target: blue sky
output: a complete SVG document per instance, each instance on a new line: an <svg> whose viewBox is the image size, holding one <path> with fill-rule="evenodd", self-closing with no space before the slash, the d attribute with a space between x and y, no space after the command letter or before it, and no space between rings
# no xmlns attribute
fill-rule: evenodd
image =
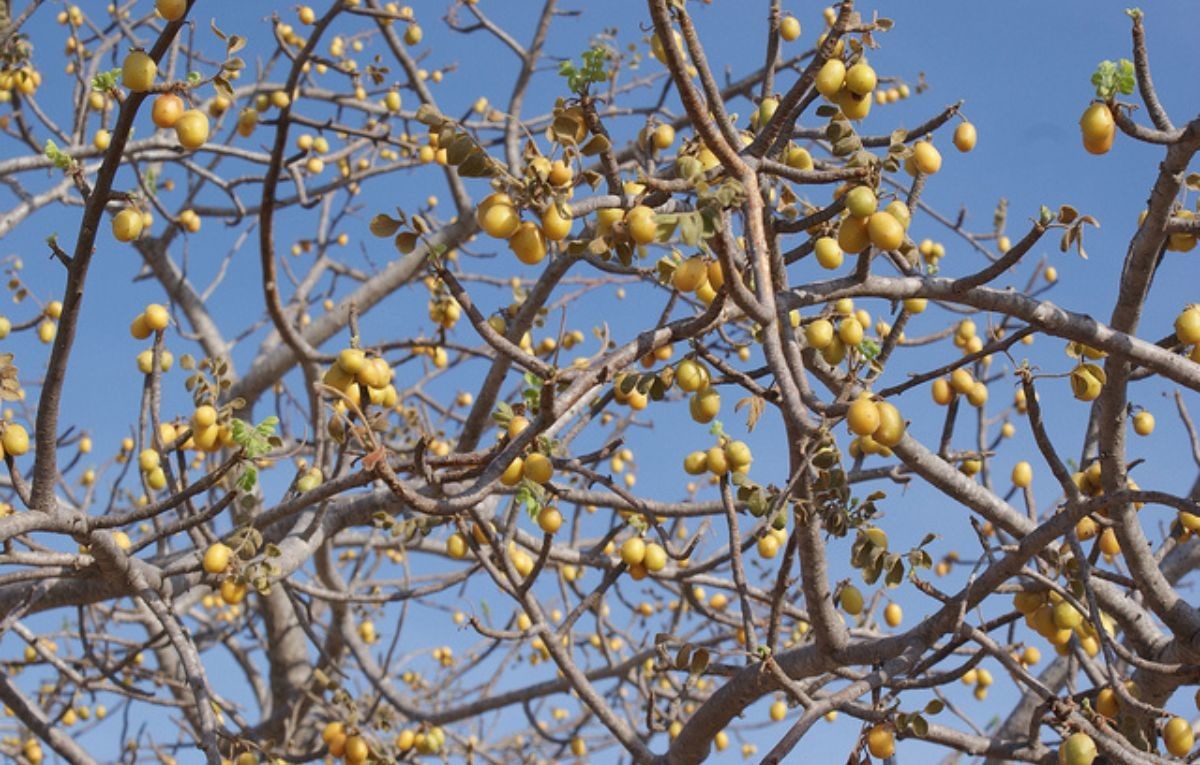
<svg viewBox="0 0 1200 765"><path fill-rule="evenodd" d="M923 198L950 218L965 206L967 229L987 232L998 198L1008 199L1009 233L1015 241L1042 204L1055 208L1065 202L1099 219L1102 229L1088 232L1089 261L1058 252L1053 235L1004 283L1023 284L1035 259L1045 256L1061 276L1049 297L1064 306L1103 319L1110 313L1121 261L1163 151L1119 136L1111 154L1097 158L1082 150L1076 122L1092 95L1088 78L1099 60L1130 56L1129 22L1118 2L907 3L883 0L872 7L897 22L869 58L880 74L916 83L922 72L930 87L925 93L892 105L874 107L862 130L873 135L916 124L959 98L980 136L976 150L964 156L950 148L948 131L936 138L946 161ZM94 433L97 464L135 422L140 386L133 359L142 346L125 329L144 304L164 297L154 282L134 280L141 264L135 252L103 233L90 279L64 405L64 419ZM447 115L462 114L482 94L503 105L517 68L512 54L491 38L453 34L441 21L443 2L413 4L425 30L423 67L457 66L434 91ZM1196 114L1194 36L1200 17L1200 4L1181 1L1143 5L1154 75L1161 100L1178 125ZM717 76L740 77L760 64L767 2L715 0L710 6L689 2ZM357 267L373 268L395 256L386 241L371 238L365 227L372 214L396 205L412 212L434 188L445 214L450 205L438 170L427 168L376 183L339 230L351 235L348 260ZM1156 439L1132 443L1131 457L1155 456L1135 473L1141 486L1186 492L1195 472L1166 386L1153 381L1137 385L1130 398L1158 416ZM686 418L686 406L674 405L655 413L653 430L634 430L630 441L638 455L638 490L662 499L680 497L684 442L711 438ZM943 535L932 551L969 550L970 529L963 512L917 488L888 488L883 524L895 549L905 549L932 529ZM557 20L546 54L577 59L594 32L616 26L619 44L634 44L644 54L649 17L641 1L564 2L562 7L583 12ZM43 301L60 297L62 271L46 254L44 238L52 232L73 244L79 217L76 208L40 214L0 243L0 258L18 254L26 265L22 277ZM222 329L231 337L260 317L256 236L234 256L227 275L209 303ZM586 331L604 320L623 341L662 306L662 292L633 288L622 303L609 290L589 297L568 324ZM1144 338L1155 339L1168 333L1173 316L1194 296L1193 255L1170 254L1160 270L1143 325ZM1051 432L1064 455L1077 456L1088 407L1071 399L1064 380L1041 383L1042 403L1052 415ZM207 220L201 235L175 240L186 243L189 274L201 285L218 271L221 259L244 228ZM420 287L393 298L363 320L367 342L396 336L413 321L430 333ZM38 97L52 115L64 110L49 97L57 77L64 29L52 23L58 5L46 5L28 26L48 82ZM846 719L810 732L804 747L818 762L843 760L859 729ZM982 259L937 223L917 217L912 233L945 243L944 274L976 270ZM755 477L782 482L785 467L776 461L781 428L768 416L750 439L756 450ZM269 35L262 17L237 17L229 5L205 6L223 28L248 35L251 64ZM30 393L48 350L27 332L4 340L0 350L13 351ZM934 438L942 423L922 386L898 401L918 437ZM525 41L540 3L483 1L483 9ZM944 342L928 349L898 355L885 380L894 384L909 370L949 362L958 352ZM525 113L544 114L566 90L548 63L532 85ZM1046 373L1069 370L1062 342L1041 338L1023 352ZM984 709L963 690L957 699L981 723L1006 710L1013 687L1001 678ZM1002 447L993 467L1002 488L1012 463L1035 453L1019 419L1018 436ZM821 32L820 5L784 2L805 26L801 39L784 49L799 53ZM281 231L312 236L314 212L290 211L281 216ZM167 408L183 413L187 400L178 370L168 377ZM933 309L909 324L910 335L941 328L949 314ZM84 737L94 751L116 754L115 730L101 729ZM1035 461L1035 488L1044 509L1054 496L1048 471ZM261 329L234 351L239 369L245 370L263 334ZM480 261L482 271L508 275L514 268L503 246L497 259ZM446 390L468 387L481 367L476 363L447 381ZM732 433L745 433L729 395L721 418ZM847 576L848 540L831 545L842 576ZM782 724L750 735L765 753ZM991 413L1010 399L1006 381L993 386ZM926 606L899 593L910 624ZM27 303L8 310L15 324L29 318L34 310ZM1148 510L1143 521L1153 528L1169 522L1167 514ZM907 742L899 749L905 762L928 756ZM502 304L504 294L480 293L487 311ZM644 103L657 95L659 85L635 93L630 102ZM748 711L748 721L765 721L767 701ZM640 125L628 119L612 128L626 137ZM18 152L10 138L0 138L0 157ZM661 72L660 64L646 57L638 74ZM487 256L495 243L481 240L469 250ZM168 342L177 355L192 348L176 336ZM455 634L450 644L463 651L473 640ZM487 591L476 587L463 601L478 603ZM824 278L812 266L792 278ZM964 430L955 444L969 447L974 435ZM752 108L743 100L730 108L745 116ZM198 36L207 35L207 15L200 14ZM885 315L886 305L866 305L873 314ZM483 184L471 182L471 193L483 194ZM784 74L778 87L785 90L793 76ZM579 447L601 443L600 433ZM401 370L415 377L415 364ZM148 132L148 116L137 125ZM0 192L5 209L12 198Z"/></svg>

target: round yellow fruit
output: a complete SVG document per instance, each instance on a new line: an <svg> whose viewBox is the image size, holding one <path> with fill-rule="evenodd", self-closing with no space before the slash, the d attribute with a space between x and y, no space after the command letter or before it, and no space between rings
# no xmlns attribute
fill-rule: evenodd
<svg viewBox="0 0 1200 765"><path fill-rule="evenodd" d="M657 226L655 213L652 209L644 205L637 205L627 212L624 219L630 236L636 244L649 244L655 240L657 233Z"/></svg>
<svg viewBox="0 0 1200 765"><path fill-rule="evenodd" d="M136 50L129 53L124 60L122 68L122 84L132 92L144 92L150 89L153 85L157 70L157 66L153 59L143 51Z"/></svg>
<svg viewBox="0 0 1200 765"><path fill-rule="evenodd" d="M536 265L544 259L547 253L546 238L538 225L530 221L526 221L519 224L515 232L509 239L509 247L519 260L526 265Z"/></svg>
<svg viewBox="0 0 1200 765"><path fill-rule="evenodd" d="M977 138L977 132L975 126L969 122L963 122L956 128L953 138L953 142L956 148L961 152L965 153L969 152L974 148Z"/></svg>
<svg viewBox="0 0 1200 765"><path fill-rule="evenodd" d="M872 756L881 759L891 757L895 751L895 742L894 735L890 727L884 724L874 725L868 732L867 739L868 750Z"/></svg>
<svg viewBox="0 0 1200 765"><path fill-rule="evenodd" d="M214 575L224 573L228 568L233 552L231 548L223 543L217 541L207 549L203 557L203 568L205 572Z"/></svg>
<svg viewBox="0 0 1200 765"><path fill-rule="evenodd" d="M28 432L22 425L15 423L8 423L5 427L3 434L0 438L4 453L15 457L24 455L29 451L30 443Z"/></svg>
<svg viewBox="0 0 1200 765"><path fill-rule="evenodd" d="M208 117L203 111L192 109L184 112L174 124L177 139L183 147L192 150L198 149L205 144L209 137L210 126Z"/></svg>
<svg viewBox="0 0 1200 765"><path fill-rule="evenodd" d="M119 241L124 242L133 241L139 237L143 229L143 219L141 213L133 209L127 208L117 213L114 217L112 223L113 236Z"/></svg>

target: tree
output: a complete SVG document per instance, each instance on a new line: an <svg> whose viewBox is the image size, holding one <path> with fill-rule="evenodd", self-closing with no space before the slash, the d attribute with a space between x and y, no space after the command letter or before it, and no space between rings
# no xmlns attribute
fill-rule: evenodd
<svg viewBox="0 0 1200 765"><path fill-rule="evenodd" d="M1142 12L1130 9L1132 59L1100 63L1079 129L1087 153L1151 146L1160 162L1123 261L1107 257L1115 301L1092 289L1082 310L1053 300L1057 270L1035 254L1053 238L1085 258L1099 220L1065 203L1013 212L1001 201L989 231L972 231L924 201L941 168L977 142L960 100L909 129L867 131L867 113L927 89L871 67L894 22L846 1L824 11L824 30L793 46L810 20L767 3L765 66L721 84L694 21L705 9L681 0L648 0L641 45L606 30L574 58L553 60L547 44L566 10L547 0L525 34L474 0L454 1L437 28L473 45L501 45L519 64L508 95L456 113L435 89L455 68L429 53L421 16L395 3L360 0L277 10L266 41L234 11L178 0L57 11L57 33L39 1L0 13L0 174L7 190L0 239L42 224L53 271L5 260L19 321L0 320L0 334L36 333L0 366L7 496L0 519L0 695L6 715L0 750L18 762L182 761L233 762L564 761L700 762L735 741L766 764L788 760L822 718L854 721L838 747L852 762L959 752L994 761L1160 763L1189 755L1195 740L1178 698L1198 679L1200 615L1183 588L1200 559L1198 492L1136 483L1129 433L1150 436L1155 421L1136 391L1169 388L1198 466L1200 447L1183 392L1200 390L1200 307L1178 306L1174 326L1141 328L1158 268L1195 247L1200 117L1177 127L1151 81ZM110 262L135 253L159 300L119 316L87 314L89 303L134 304L135 287L115 284ZM81 368L81 340L94 324L115 339L126 323L141 347L135 375L106 345L100 369ZM1065 399L1088 411L1078 459L1065 456L1074 427ZM990 721L977 726L954 699L967 683ZM944 544L954 522L972 525L969 553ZM127 412L101 382L113 375L138 398ZM57 35L66 35L66 75L52 72ZM969 254L948 258L940 231ZM905 336L919 313L928 335Z"/></svg>

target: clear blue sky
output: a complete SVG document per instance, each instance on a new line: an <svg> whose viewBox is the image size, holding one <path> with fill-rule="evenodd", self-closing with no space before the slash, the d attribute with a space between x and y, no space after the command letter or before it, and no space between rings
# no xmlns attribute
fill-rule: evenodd
<svg viewBox="0 0 1200 765"><path fill-rule="evenodd" d="M1038 249L1061 275L1050 297L1066 307L1106 320L1115 294L1120 263L1163 151L1119 137L1111 154L1089 156L1080 144L1076 122L1091 97L1090 75L1099 60L1130 56L1129 22L1119 2L910 3L883 0L872 7L897 22L869 58L880 74L914 83L923 72L929 91L898 104L874 107L862 130L874 134L914 125L959 98L980 135L976 151L962 156L950 147L948 131L937 139L946 161L923 197L950 218L965 206L967 229L987 231L998 198L1009 202L1009 232L1015 241L1040 206L1068 203L1100 220L1103 229L1088 232L1089 261L1058 252L1053 236ZM145 303L165 298L153 281L134 281L141 263L135 252L103 233L99 240L64 404L64 420L89 429L97 439L97 464L134 423L141 386L133 358L143 346L125 328ZM426 32L424 67L457 66L434 91L447 114L462 114L482 94L504 105L517 67L511 53L490 38L453 34L441 23L445 2L413 4ZM1197 64L1194 52L1200 4L1179 0L1144 5L1153 72L1163 103L1178 125L1195 116ZM718 76L739 77L761 64L767 2L716 0L710 6L689 2ZM685 440L709 438L680 405L655 413L655 430L635 432L640 492L663 498L679 497ZM392 205L414 211L433 188L443 197L439 212L449 213L439 171L429 168L372 184L358 214L341 224L351 237L349 263L374 268L394 257L386 241L371 238L365 227L371 215ZM895 549L905 549L931 529L943 534L933 552L970 548L965 513L919 489L887 489L885 526ZM1184 493L1195 472L1165 384L1139 383L1130 397L1155 413L1159 424L1154 456L1134 474L1142 486ZM642 53L649 17L643 3L630 0L592 3L564 0L562 7L583 12L557 21L546 53L577 58L594 32L616 26L620 44L634 43ZM18 255L25 261L24 279L43 301L60 297L63 270L48 257L43 238L55 232L70 250L78 227L77 207L34 217L0 244L0 256ZM223 331L231 337L260 316L257 248L253 234L209 302ZM1180 307L1195 298L1192 255L1170 254L1160 271L1143 325L1147 340L1164 336ZM661 293L632 289L624 304L609 292L590 298L568 325L585 330L606 320L620 342L663 305ZM50 95L61 76L63 29L52 22L59 6L47 3L27 26L47 80L38 98L49 112L61 118L64 109ZM1071 399L1065 381L1046 381L1041 390L1059 448L1065 455L1077 456L1088 407ZM363 321L367 341L390 338L414 320L429 333L424 291L418 287L388 300ZM246 224L228 228L210 220L187 246L188 270L196 284L205 284ZM269 38L268 21L231 4L200 4L197 33L203 40L213 11L220 27L248 35L250 66ZM804 751L818 762L843 760L857 733L857 724L844 720L810 732ZM768 416L751 440L757 452L754 474L764 482L783 482L778 423ZM912 233L946 243L945 274L976 270L982 259L938 224L918 216ZM28 332L3 341L1 350L13 351L31 396L48 350ZM482 1L482 8L526 42L540 3ZM940 411L933 412L924 387L898 401L918 436L933 439L941 426ZM964 688L958 699L980 724L1006 712L1013 688L992 665L998 681L985 711ZM544 114L566 90L548 63L531 88L525 114ZM906 370L950 361L958 353L945 342L925 351L899 354L886 380L899 381ZM1070 369L1061 342L1039 338L1032 348L1017 347L1047 373ZM783 3L804 25L803 37L784 52L800 52L821 31L820 4ZM1002 447L993 467L1002 487L1012 463L1034 452L1019 420L1017 438ZM99 756L114 757L117 751L116 726L109 725L81 739ZM311 237L315 213L292 210L281 217L282 231ZM167 411L184 412L187 400L178 370L167 378ZM946 313L932 310L909 324L910 335L932 331L948 320ZM1054 497L1047 470L1035 461L1036 489L1043 508ZM245 370L263 334L261 329L234 351L239 369ZM730 432L744 432L730 395L721 416ZM831 545L840 577L847 575L848 540ZM907 623L920 617L925 604L901 593ZM512 273L507 251L482 267L492 273ZM764 753L783 725L750 735ZM993 387L991 413L1010 399L1006 382ZM903 762L925 761L917 743L899 747ZM26 304L9 308L14 324L27 320L35 309ZM1143 520L1151 529L1170 521L1167 514L1149 510ZM453 388L469 386L480 365L450 380ZM0 138L0 157L14 156L19 150L9 138ZM1152 456L1149 443L1134 442L1130 456ZM504 294L482 294L486 310L500 305ZM765 702L748 712L750 722L766 720ZM462 651L474 642L467 636L454 636L449 643ZM657 96L658 84L632 99L641 104ZM639 74L662 71L659 63L647 57ZM174 336L168 344L177 355L192 348ZM478 604L486 591L475 587L463 599ZM217 687L238 696L238 689L220 676ZM1027 265L1011 276L1012 285L1024 284ZM974 433L963 429L957 445L969 447ZM522 678L551 676L544 664ZM638 126L629 120L615 130L626 136ZM0 189L0 208L11 207L12 196ZM4 638L4 656L17 650L11 637ZM731 108L745 116L751 108L744 100ZM433 616L451 634L448 614ZM486 255L492 242L479 242L473 250ZM150 130L148 115L137 122L143 135ZM875 315L888 310L881 304L866 306ZM293 16L285 4L275 4L284 18ZM636 603L638 588L626 587L626 595ZM596 762L612 762L611 752L595 756ZM783 90L793 81L786 73L778 85ZM270 4L251 4L265 16ZM652 314L629 310L650 305Z"/></svg>

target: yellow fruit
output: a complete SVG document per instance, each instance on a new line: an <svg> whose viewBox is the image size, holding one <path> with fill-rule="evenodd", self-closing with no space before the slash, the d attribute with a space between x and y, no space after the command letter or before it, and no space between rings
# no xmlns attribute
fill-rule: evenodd
<svg viewBox="0 0 1200 765"><path fill-rule="evenodd" d="M1098 755L1095 743L1086 733L1078 732L1068 737L1059 748L1059 758L1060 765L1091 765Z"/></svg>
<svg viewBox="0 0 1200 765"><path fill-rule="evenodd" d="M1031 485L1032 477L1032 468L1029 462L1025 461L1019 461L1013 468L1011 476L1014 486L1021 488L1025 488Z"/></svg>
<svg viewBox="0 0 1200 765"><path fill-rule="evenodd" d="M1178 315L1174 323L1175 333L1180 342L1190 345L1200 343L1200 308L1189 307Z"/></svg>
<svg viewBox="0 0 1200 765"><path fill-rule="evenodd" d="M684 460L684 471L690 475L699 475L707 472L707 456L705 451L696 451L688 454Z"/></svg>
<svg viewBox="0 0 1200 765"><path fill-rule="evenodd" d="M138 238L143 231L143 219L140 212L126 207L114 216L112 223L113 236L119 241L128 242Z"/></svg>
<svg viewBox="0 0 1200 765"><path fill-rule="evenodd" d="M790 167L801 170L812 170L815 166L809 150L793 145L788 148L786 156L786 164Z"/></svg>
<svg viewBox="0 0 1200 765"><path fill-rule="evenodd" d="M929 175L936 174L940 169L942 161L941 155L935 147L927 141L919 141L914 145L912 157L914 165L920 172Z"/></svg>
<svg viewBox="0 0 1200 765"><path fill-rule="evenodd" d="M673 286L682 292L693 292L707 280L708 267L703 258L697 254L685 260L675 269L672 279Z"/></svg>
<svg viewBox="0 0 1200 765"><path fill-rule="evenodd" d="M714 475L721 476L729 471L729 462L725 451L717 446L713 446L706 453L706 462L707 470Z"/></svg>
<svg viewBox="0 0 1200 765"><path fill-rule="evenodd" d="M1169 753L1177 757L1184 757L1190 753L1195 743L1194 735L1190 723L1182 717L1172 717L1163 728L1163 736L1166 747Z"/></svg>
<svg viewBox="0 0 1200 765"><path fill-rule="evenodd" d="M169 314L166 308L158 304L149 304L144 312L145 321L148 328L153 331L159 331L167 328L169 324Z"/></svg>
<svg viewBox="0 0 1200 765"><path fill-rule="evenodd" d="M826 61L818 73L815 82L815 87L820 94L831 101L835 99L841 89L846 77L846 67L840 59L833 58Z"/></svg>
<svg viewBox="0 0 1200 765"><path fill-rule="evenodd" d="M168 21L177 21L183 17L187 10L187 4L186 0L156 0L156 9L163 18Z"/></svg>
<svg viewBox="0 0 1200 765"><path fill-rule="evenodd" d="M820 266L826 269L833 270L839 268L842 264L844 259L844 255L836 240L831 237L819 237L814 245L814 253L817 261Z"/></svg>
<svg viewBox="0 0 1200 765"><path fill-rule="evenodd" d="M623 562L630 566L641 565L645 559L647 547L644 541L638 536L628 538L621 547L620 556Z"/></svg>
<svg viewBox="0 0 1200 765"><path fill-rule="evenodd" d="M819 350L827 348L834 341L834 329L832 323L826 319L818 319L808 324L805 330L805 337L808 345Z"/></svg>
<svg viewBox="0 0 1200 765"><path fill-rule="evenodd" d="M1155 420L1153 416L1150 412L1144 410L1137 413L1133 418L1133 426L1136 433L1141 436L1148 436L1153 432L1155 425Z"/></svg>
<svg viewBox="0 0 1200 765"><path fill-rule="evenodd" d="M667 566L668 558L665 548L658 544L652 542L646 544L643 558L641 564L647 571L653 573L661 571Z"/></svg>
<svg viewBox="0 0 1200 765"><path fill-rule="evenodd" d="M553 466L549 458L545 455L538 452L534 452L524 459L523 473L524 477L538 484L544 484L550 480L553 475Z"/></svg>
<svg viewBox="0 0 1200 765"><path fill-rule="evenodd" d="M675 381L684 392L694 393L707 387L709 380L709 375L705 367L697 361L690 359L685 359L679 363L675 371Z"/></svg>
<svg viewBox="0 0 1200 765"><path fill-rule="evenodd" d="M203 568L205 572L214 575L224 573L227 569L233 553L232 549L223 543L217 541L207 549L203 557Z"/></svg>
<svg viewBox="0 0 1200 765"><path fill-rule="evenodd" d="M469 549L466 539L461 533L455 532L448 537L446 544L446 551L448 556L456 560L461 560L467 556Z"/></svg>
<svg viewBox="0 0 1200 765"><path fill-rule="evenodd" d="M952 372L950 379L950 384L954 391L963 395L969 395L975 387L975 381L970 372L961 367Z"/></svg>
<svg viewBox="0 0 1200 765"><path fill-rule="evenodd" d="M237 605L243 601L247 593L247 586L230 578L223 581L220 586L220 593L223 601L229 605Z"/></svg>
<svg viewBox="0 0 1200 765"><path fill-rule="evenodd" d="M692 417L697 423L706 424L712 421L720 411L720 395L714 388L706 388L694 394L689 402L689 410Z"/></svg>
<svg viewBox="0 0 1200 765"><path fill-rule="evenodd" d="M30 445L28 432L22 425L15 423L8 423L5 427L3 434L0 438L0 443L3 447L3 453L14 457L26 454L29 450Z"/></svg>
<svg viewBox="0 0 1200 765"><path fill-rule="evenodd" d="M859 345L863 339L863 329L862 324L853 317L844 318L839 324L838 329L838 337L846 346L851 347Z"/></svg>
<svg viewBox="0 0 1200 765"><path fill-rule="evenodd" d="M172 93L165 93L158 96L153 103L151 114L153 123L160 128L172 128L185 111L185 105L182 98Z"/></svg>
<svg viewBox="0 0 1200 765"><path fill-rule="evenodd" d="M885 621L889 627L895 628L899 626L902 620L902 609L897 603L889 603L884 610Z"/></svg>
<svg viewBox="0 0 1200 765"><path fill-rule="evenodd" d="M845 84L846 89L858 96L865 96L875 89L877 82L877 76L873 68L868 64L861 62L852 66L846 71Z"/></svg>
<svg viewBox="0 0 1200 765"><path fill-rule="evenodd" d="M539 512L537 518L537 522L542 531L549 534L554 534L561 528L563 521L563 517L561 513L557 508L548 505L543 507Z"/></svg>
<svg viewBox="0 0 1200 765"><path fill-rule="evenodd" d="M971 151L975 147L977 136L977 132L975 126L969 122L962 122L956 129L953 138L953 142L956 148L961 152L966 153Z"/></svg>
<svg viewBox="0 0 1200 765"><path fill-rule="evenodd" d="M670 147L674 143L675 137L675 130L671 125L665 124L661 124L656 127L651 136L653 145L660 150L664 150Z"/></svg>
<svg viewBox="0 0 1200 765"><path fill-rule="evenodd" d="M838 230L837 241L838 246L845 252L855 254L862 252L871 243L867 220L853 216L848 216L842 220Z"/></svg>
<svg viewBox="0 0 1200 765"><path fill-rule="evenodd" d="M901 222L887 212L875 212L868 220L868 233L871 243L877 248L884 251L895 250L904 242L904 228Z"/></svg>
<svg viewBox="0 0 1200 765"><path fill-rule="evenodd" d="M873 757L884 759L892 756L895 751L895 744L894 735L890 727L884 724L879 724L874 726L868 731L867 738L868 750Z"/></svg>
<svg viewBox="0 0 1200 765"><path fill-rule="evenodd" d="M129 53L124 60L122 68L122 84L132 92L144 92L150 89L153 85L157 70L157 66L153 59L143 51L136 50Z"/></svg>
<svg viewBox="0 0 1200 765"><path fill-rule="evenodd" d="M861 120L868 116L873 101L870 96L859 96L847 89L843 89L838 95L837 104L846 118L855 121Z"/></svg>
<svg viewBox="0 0 1200 765"><path fill-rule="evenodd" d="M1091 154L1105 154L1111 147L1115 136L1116 128L1113 116L1107 105L1103 103L1093 103L1085 111L1080 119L1080 125L1084 147Z"/></svg>
<svg viewBox="0 0 1200 765"><path fill-rule="evenodd" d="M199 110L193 109L184 112L174 124L177 139L183 147L192 150L200 148L208 140L210 128L208 116Z"/></svg>
<svg viewBox="0 0 1200 765"><path fill-rule="evenodd" d="M418 24L410 24L406 30L404 36L404 40L407 45L413 46L419 44L423 38L423 30Z"/></svg>
<svg viewBox="0 0 1200 765"><path fill-rule="evenodd" d="M636 244L649 244L655 240L657 232L656 216L652 209L643 205L637 205L629 210L625 215L624 219L630 236Z"/></svg>
<svg viewBox="0 0 1200 765"><path fill-rule="evenodd" d="M876 442L885 447L894 447L902 440L905 433L906 427L903 417L896 406L886 401L880 401L876 405L879 421L879 425L871 435Z"/></svg>
<svg viewBox="0 0 1200 765"><path fill-rule="evenodd" d="M851 615L857 615L861 613L864 605L863 597L860 591L854 585L847 585L841 590L840 600L841 606L845 612Z"/></svg>
<svg viewBox="0 0 1200 765"><path fill-rule="evenodd" d="M801 34L801 24L794 16L788 15L780 19L779 28L780 36L785 41L790 42L799 38Z"/></svg>
<svg viewBox="0 0 1200 765"><path fill-rule="evenodd" d="M560 241L566 239L570 233L572 225L572 218L569 205L549 204L541 217L542 231L546 239L552 241Z"/></svg>
<svg viewBox="0 0 1200 765"><path fill-rule="evenodd" d="M1115 691L1111 688L1103 688L1098 693L1094 707L1097 712L1102 715L1111 719L1116 719L1119 713L1120 707L1120 703Z"/></svg>
<svg viewBox="0 0 1200 765"><path fill-rule="evenodd" d="M1088 363L1084 363L1075 368L1070 374L1070 382L1073 394L1079 401L1093 401L1099 396L1106 381L1106 375L1099 366Z"/></svg>
<svg viewBox="0 0 1200 765"><path fill-rule="evenodd" d="M777 722L782 720L786 717L787 709L787 704L782 700L776 700L771 706L769 710L770 719Z"/></svg>
<svg viewBox="0 0 1200 765"><path fill-rule="evenodd" d="M347 765L361 765L367 761L370 753L370 749L365 739L360 736L356 735L347 738L344 749L344 759Z"/></svg>
<svg viewBox="0 0 1200 765"><path fill-rule="evenodd" d="M519 224L515 232L509 239L509 247L521 262L527 265L536 265L544 259L547 253L546 239L538 225L532 222L527 221Z"/></svg>

